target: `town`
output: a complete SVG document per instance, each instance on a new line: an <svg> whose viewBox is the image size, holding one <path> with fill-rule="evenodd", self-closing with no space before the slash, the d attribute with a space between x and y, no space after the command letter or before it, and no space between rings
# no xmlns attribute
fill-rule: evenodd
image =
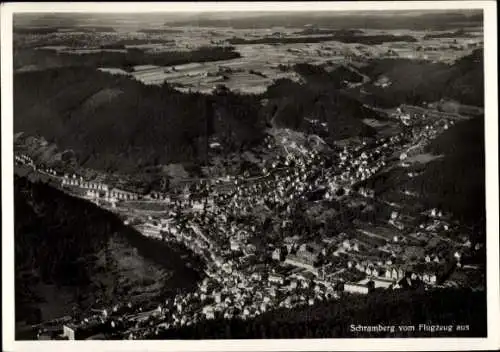
<svg viewBox="0 0 500 352"><path fill-rule="evenodd" d="M194 292L182 292L160 304L124 302L116 306L102 307L80 320L67 317L39 326L38 339L126 338L131 339L150 338L172 328L192 325L203 319L230 318L250 319L269 310L315 304L319 301L334 300L345 294L369 295L374 289L400 290L468 286L467 278L479 275L479 267L466 260L484 247L484 243L471 241L471 231L441 209L423 207L417 191L403 186L393 189L382 189L371 181L388 172L397 172L408 184L421 174L425 163L441 157L425 151L427 145L466 116L438 111L432 106L402 106L386 113L392 132L381 138L352 139L340 145L328 146L314 138L299 144L288 135L270 131L265 139L262 153L267 155L257 171L202 180L172 191L143 194L99 179L89 179L75 171L71 173L37 164L21 145L15 147L16 169L30 169L58 188L72 195L86 199L117 214L123 222L151 240L181 243L205 260L204 277Z"/></svg>

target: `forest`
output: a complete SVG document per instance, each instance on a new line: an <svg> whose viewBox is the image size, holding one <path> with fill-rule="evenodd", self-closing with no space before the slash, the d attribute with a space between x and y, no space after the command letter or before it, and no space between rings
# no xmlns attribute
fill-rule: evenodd
<svg viewBox="0 0 500 352"><path fill-rule="evenodd" d="M15 198L15 255L16 273L25 270L38 269L42 281L49 283L56 283L64 285L85 284L89 279L89 275L83 264L89 256L103 248L105 243L111 234L122 227L121 221L113 215L83 200L66 196L62 202L58 191L48 185L41 183L31 183L26 178L16 177L14 186Z"/></svg>
<svg viewBox="0 0 500 352"><path fill-rule="evenodd" d="M105 32L115 32L114 28L109 26L90 26L80 27L76 26L72 27L59 27L61 26L53 27L49 26L37 27L26 27L14 26L13 31L14 34L27 34L40 35L61 32L82 32L86 33Z"/></svg>
<svg viewBox="0 0 500 352"><path fill-rule="evenodd" d="M129 49L125 52L117 52L103 51L81 54L66 53L47 50L19 49L14 54L16 57L14 68L15 69L30 65L35 65L40 68L73 67L85 67L98 68L102 67L115 68L125 68L138 65L148 65L167 66L184 64L194 62L204 62L235 59L241 55L231 47L207 47L209 46L187 51L167 51L159 53L150 53L144 50L135 48ZM162 39L123 39L114 43L119 48L123 45L128 45L154 43L164 43L169 41ZM65 45L64 39L57 44L59 45Z"/></svg>
<svg viewBox="0 0 500 352"><path fill-rule="evenodd" d="M385 12L382 16L378 11L367 12L364 16L344 14L340 15L334 12L327 11L317 12L288 12L273 14L257 14L229 20L227 18L216 19L200 16L194 18L182 19L166 22L165 26L172 26L191 25L195 20L198 26L215 27L229 27L242 29L279 27L294 28L309 26L313 15L314 23L317 27L338 29L353 28L387 29L442 30L447 30L464 26L465 22L468 26L482 26L483 14L481 10L476 11L466 11L441 12L421 14L421 13L410 14L406 12L396 11Z"/></svg>
<svg viewBox="0 0 500 352"><path fill-rule="evenodd" d="M268 102L265 108L268 116L276 126L291 128L297 130L304 130L308 127L304 117L327 123L328 131L321 136L333 139L340 139L355 136L369 136L375 134L374 130L361 121L365 118L378 118L379 114L362 105L355 99L349 96L341 90L346 87L344 81L359 82L361 77L344 66L340 66L331 72L327 72L324 68L307 64L297 64L292 68L305 79L305 85L285 79L277 80L269 87L264 95ZM316 132L321 135L320 131Z"/></svg>
<svg viewBox="0 0 500 352"><path fill-rule="evenodd" d="M123 76L115 76L85 68L67 68L17 74L14 85L15 97L15 130L43 136L50 142L54 142L62 149L74 149L81 164L94 168L108 170L133 171L148 166L166 164L173 162L197 162L205 157L205 136L214 134L227 141L228 147L238 149L260 141L263 121L260 117L260 103L256 96L243 96L228 92L209 96L197 93L180 93L166 84L159 86L147 86Z"/></svg>
<svg viewBox="0 0 500 352"><path fill-rule="evenodd" d="M423 39L426 40L430 39L445 38L472 37L472 36L463 29L459 29L459 30L448 32L441 33L429 34L425 35Z"/></svg>
<svg viewBox="0 0 500 352"><path fill-rule="evenodd" d="M362 88L369 94L359 98L367 103L383 107L396 107L403 103L415 105L420 105L425 102L438 101L443 98L454 99L463 104L478 106L484 106L484 82L483 49L476 49L473 53L460 59L453 64L435 63L421 60L401 59L383 59L371 61L368 65L361 67L360 71L374 80L381 76L387 77L391 83L390 87L382 88L371 84Z"/></svg>
<svg viewBox="0 0 500 352"><path fill-rule="evenodd" d="M411 166L416 172L419 168L422 173L415 177L411 178L407 176L408 169L400 168L385 172L362 182L357 185L374 189L376 196L386 197L388 192L391 200L397 203L406 205L409 198L395 191L404 188L420 194L420 198L423 203L418 206L419 211L432 208L436 208L452 213L455 219L472 228L472 241L484 242L486 205L485 200L485 155L484 132L484 117L479 116L468 120L458 122L442 134L428 144L425 151L434 155L440 155L444 157L433 160L426 164ZM413 203L412 208L418 205Z"/></svg>
<svg viewBox="0 0 500 352"><path fill-rule="evenodd" d="M294 34L301 35L308 35L329 34L346 35L350 34L351 35L359 35L365 33L363 30L359 29L333 29L317 28L313 27L311 28L307 28L298 32Z"/></svg>
<svg viewBox="0 0 500 352"><path fill-rule="evenodd" d="M258 338L273 339L296 338L372 338L389 337L393 338L412 337L485 337L487 332L486 311L486 296L484 292L461 289L440 289L430 291L418 290L376 291L366 296L360 295L346 295L337 300L319 302L311 306L300 307L293 309L281 309L270 311L250 320L233 319L229 320L218 318L214 320L204 320L192 326L168 330L154 337L156 339L245 339ZM403 332L396 329L394 333L386 332L379 333L355 332L350 329L351 324L372 325L416 325L415 332ZM419 331L418 327L419 323L446 325L468 324L471 330L451 333Z"/></svg>
<svg viewBox="0 0 500 352"><path fill-rule="evenodd" d="M183 31L179 29L165 28L157 28L159 29L151 28L144 28L146 29L142 29L138 30L139 33L156 34L173 34L182 33Z"/></svg>
<svg viewBox="0 0 500 352"><path fill-rule="evenodd" d="M15 176L14 191L14 213L16 316L16 321L33 319L32 303L39 301L35 293L37 283L49 284L58 287L74 287L79 293L90 292L99 285L93 276L103 268L97 266L98 253L104 250L109 250L108 244L111 237L118 233L132 249L136 249L139 255L172 272L168 287L161 288L165 297L169 296L177 290L192 289L199 278L199 272L203 267L203 261L182 245L152 240L143 236L131 228L124 226L119 217L85 200L70 196L43 182L30 182L27 178ZM106 289L117 294L124 288L116 284L117 273L114 269L107 273L110 279L106 284ZM186 260L194 264L192 268L186 267ZM180 257L184 253L188 257ZM110 255L106 260L112 260Z"/></svg>
<svg viewBox="0 0 500 352"><path fill-rule="evenodd" d="M344 85L343 80L359 81L360 76L342 66L331 72L305 64L294 68L306 77L307 83L303 85L287 80L277 80L264 95L242 95L220 88L212 95L178 92L167 84L160 86L147 86L123 76L115 76L88 68L63 68L34 72L16 74L14 86L15 106L15 130L43 136L50 142L55 142L61 150L74 150L81 165L103 170L131 172L148 167L176 162L193 163L203 162L206 154L205 136L216 136L223 144L224 150L229 153L251 147L261 142L265 128L271 124L296 129L306 129L304 115L328 123L327 137L340 138L363 134L370 134L374 131L360 121L365 117L377 117L375 113L339 91ZM263 98L270 100L265 107L260 103Z"/></svg>
<svg viewBox="0 0 500 352"><path fill-rule="evenodd" d="M355 43L367 45L376 45L391 42L414 42L418 41L414 37L407 35L397 35L399 36L385 34L383 35L359 35L355 33L350 33L340 32L335 35L322 35L311 37L306 36L298 37L267 37L255 39L232 38L227 41L231 44L234 45L246 44L244 45L255 44L281 44L304 43L318 43L326 41L336 41L344 43Z"/></svg>
<svg viewBox="0 0 500 352"><path fill-rule="evenodd" d="M31 183L25 178L15 177L14 190L14 200L15 286L16 299L15 303L16 321L28 320L37 323L41 317L40 310L32 309L32 304L38 300L35 287L37 283L71 286L87 286L91 281L93 256L104 247L109 237L122 226L121 221L114 216L83 200L69 197L61 198L60 192L48 185L40 183Z"/></svg>
<svg viewBox="0 0 500 352"><path fill-rule="evenodd" d="M425 172L411 181L411 187L415 190L422 193L429 206L436 207L451 212L463 223L476 227L474 233L478 236L477 240L484 240L485 228L486 201L485 196L486 192L485 185L485 162L484 117L477 117L458 123L429 144L426 150L436 155L442 155L446 157L433 161L426 165Z"/></svg>

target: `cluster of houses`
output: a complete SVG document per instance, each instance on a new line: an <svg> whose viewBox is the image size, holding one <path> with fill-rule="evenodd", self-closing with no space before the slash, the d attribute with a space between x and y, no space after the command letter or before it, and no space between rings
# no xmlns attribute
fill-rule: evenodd
<svg viewBox="0 0 500 352"><path fill-rule="evenodd" d="M100 182L86 181L82 176L78 176L74 174L72 176L66 175L62 178L61 185L63 187L73 187L81 189L86 191L86 196L93 198L100 198L108 200L137 200L140 198L139 194L115 188L110 189L108 185Z"/></svg>
<svg viewBox="0 0 500 352"><path fill-rule="evenodd" d="M345 146L338 154L338 165L342 172L335 174L327 174L329 181L329 191L325 194L325 198L330 199L336 198L335 195L339 194L340 189L340 196L346 196L350 194L352 185L369 178L379 171L387 165L386 159L391 156L396 145L401 142L401 136L395 136L388 138L382 138L369 144L364 141L361 146L353 147ZM365 197L374 198L374 190L360 186L358 193Z"/></svg>
<svg viewBox="0 0 500 352"><path fill-rule="evenodd" d="M32 166L34 166L34 163L32 158L26 154L22 153L20 154L15 154L15 160L16 162Z"/></svg>
<svg viewBox="0 0 500 352"><path fill-rule="evenodd" d="M276 273L268 273L270 269L262 268L258 269L253 265L247 266L246 262L256 255L257 247L249 241L252 233L256 231L255 225L239 223L228 219L246 210L241 205L247 200L251 206L257 206L262 197L261 187L266 187L265 182L271 183L267 187L274 188L273 184L279 183L284 192L290 184L285 175L285 181L278 178L265 181L256 187L251 186L236 185L233 195L214 196L214 207L209 210L211 222L207 222L201 214L194 212L189 218L188 223L181 227L171 224L167 228L159 224L141 225L143 233L159 239L163 232L173 234L176 230L178 239L192 246L196 243L209 243L200 251L207 261L206 279L197 292L193 299L204 304L201 313L206 320L216 316L250 318L263 312L276 305L287 306L298 304L310 304L318 299L325 299L326 286L316 285L310 296L299 296L292 300L292 294L285 294L285 298L280 298L280 290L286 289L286 292L292 292L298 287L308 287L311 279L317 276L317 270L314 266L318 249L312 244L299 246L294 254L286 256L277 249L275 254L289 267L299 269L293 277ZM176 326L175 324L187 324L193 320L197 313L188 311L196 305L180 303L176 317L167 321L165 326ZM227 238L227 252L222 247L214 245L214 239L221 236ZM180 209L194 206L187 201L181 201L175 204ZM305 281L304 277L308 271L312 276ZM236 259L231 259L235 252L240 253ZM301 178L296 178L297 184ZM221 207L220 203L227 205Z"/></svg>
<svg viewBox="0 0 500 352"><path fill-rule="evenodd" d="M15 159L15 163L28 166L32 168L34 170L41 173L49 176L52 178L58 179L60 178L59 173L55 168L44 166L46 165L40 165L36 164L32 158L28 155L24 153L20 153L18 154L16 153L14 157Z"/></svg>
<svg viewBox="0 0 500 352"><path fill-rule="evenodd" d="M391 258L377 262L359 259L365 256L366 246L355 238L349 239L339 235L331 244L338 256L335 260L322 244L306 242L297 235L284 238L281 243L267 243L263 245L253 242L261 228L251 221L238 221L264 208L280 215L280 231L290 226L294 202L312 194L319 189L325 190L325 199L334 198L342 187L345 196L357 182L367 179L384 167L386 162L403 140L401 135L378 139L369 145L365 142L360 146L346 147L337 154L333 168L325 168L324 160L317 151L297 150L284 159L272 160L263 167L262 174L251 179L234 178L229 192L215 192L211 184L200 190L209 194L208 198L195 198L188 192L169 202L173 210L168 218L148 219L137 223L127 220L126 224L133 226L145 236L161 240L174 240L182 243L206 260L205 278L194 292L178 294L168 308L161 309L159 319L157 313L146 315L144 321L160 319L161 323L149 325L141 332L133 331L132 339L157 333L160 327L165 329L193 324L201 319L228 318L239 317L245 319L254 317L276 307L292 307L337 297L340 292L366 294L376 288L399 288L407 281L419 280L428 285L435 285L438 281L436 273L431 270L418 272L393 263ZM127 200L136 199L137 195L95 182L88 182L74 175L63 179L63 185L74 186L87 190L89 196ZM378 252L399 253L395 248L403 245L396 234L387 240L391 245L377 247ZM394 233L399 234L400 214L393 212L389 219ZM359 188L358 193L364 197L374 198L373 189ZM440 221L443 215L437 210L431 210L430 217ZM425 264L435 264L435 256L425 256ZM346 259L342 264L328 265L339 258ZM261 260L270 256L274 261Z"/></svg>

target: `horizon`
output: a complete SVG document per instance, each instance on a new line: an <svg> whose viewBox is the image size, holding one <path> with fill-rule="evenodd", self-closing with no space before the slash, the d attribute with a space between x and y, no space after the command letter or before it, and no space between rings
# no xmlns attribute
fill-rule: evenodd
<svg viewBox="0 0 500 352"><path fill-rule="evenodd" d="M435 9L423 10L419 9L411 10L407 9L395 10L360 10L338 11L334 10L322 11L317 10L297 11L249 11L243 12L232 9L228 10L207 11L203 10L192 12L185 11L145 12L141 13L115 12L108 13L98 12L89 12L85 13L75 12L48 13L44 12L22 13L14 13L13 27L24 26L34 26L55 25L57 21L63 20L80 21L88 21L113 24L119 21L132 21L137 23L146 22L150 24L157 21L163 21L165 26L168 22L176 24L193 21L243 21L247 20L264 21L273 18L293 18L308 17L311 21L329 18L343 18L350 17L358 19L376 19L389 17L396 21L401 17L418 18L424 19L428 16L463 16L468 20L482 22L477 17L483 15L483 11L476 9L450 10ZM394 18L395 14L399 16Z"/></svg>

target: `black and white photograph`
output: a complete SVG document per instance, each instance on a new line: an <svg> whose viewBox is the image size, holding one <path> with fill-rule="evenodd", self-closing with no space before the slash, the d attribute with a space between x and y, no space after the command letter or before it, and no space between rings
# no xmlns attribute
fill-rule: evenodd
<svg viewBox="0 0 500 352"><path fill-rule="evenodd" d="M2 13L2 157L3 270L12 281L4 281L3 302L11 302L1 324L12 331L11 351L25 350L14 343L29 342L35 351L41 340L105 340L109 341L148 340L160 349L173 350L165 341L235 341L245 342L288 341L289 348L304 341L363 341L454 339L456 348L472 347L459 341L484 340L498 345L498 171L497 108L496 93L496 3L431 1L412 7L410 2L330 3L263 4L219 3L150 4L148 8L135 4L61 4L17 11L14 2L7 24ZM486 36L486 17L493 11L494 36Z"/></svg>

